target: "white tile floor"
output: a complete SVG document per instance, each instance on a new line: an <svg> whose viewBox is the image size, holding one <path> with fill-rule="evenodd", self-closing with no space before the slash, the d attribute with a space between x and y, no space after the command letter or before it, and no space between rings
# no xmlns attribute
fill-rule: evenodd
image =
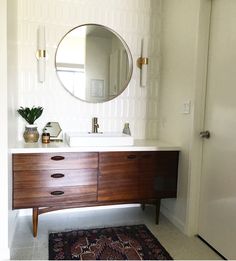
<svg viewBox="0 0 236 261"><path fill-rule="evenodd" d="M32 232L31 216L25 216L19 217L17 227L12 246L11 253L11 259L22 260L48 260L48 233L51 232L62 231L74 229L110 226L115 226L133 224L145 224L158 239L174 259L197 260L203 259L205 260L222 259L199 239L196 237L188 237L184 235L164 217L160 215L160 220L159 225L155 225L155 209L151 206L147 206L144 212L138 207L129 207L103 209L100 208L92 209L87 208L75 210L71 212L59 211L41 215L39 218L39 224L38 237L33 239Z"/></svg>

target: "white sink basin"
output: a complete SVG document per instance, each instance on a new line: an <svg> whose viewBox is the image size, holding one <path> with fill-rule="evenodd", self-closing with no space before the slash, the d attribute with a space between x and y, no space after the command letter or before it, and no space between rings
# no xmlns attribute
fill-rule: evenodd
<svg viewBox="0 0 236 261"><path fill-rule="evenodd" d="M105 132L103 133L95 133L75 132L69 132L65 135L67 143L72 147L81 146L132 146L134 143L133 137L130 136L122 133Z"/></svg>

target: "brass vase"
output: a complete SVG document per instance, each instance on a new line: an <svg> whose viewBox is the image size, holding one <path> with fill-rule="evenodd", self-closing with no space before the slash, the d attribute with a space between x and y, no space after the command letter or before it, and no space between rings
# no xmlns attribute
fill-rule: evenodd
<svg viewBox="0 0 236 261"><path fill-rule="evenodd" d="M39 133L37 129L37 126L35 125L27 125L26 124L25 129L23 136L26 143L34 143L38 141L39 137Z"/></svg>

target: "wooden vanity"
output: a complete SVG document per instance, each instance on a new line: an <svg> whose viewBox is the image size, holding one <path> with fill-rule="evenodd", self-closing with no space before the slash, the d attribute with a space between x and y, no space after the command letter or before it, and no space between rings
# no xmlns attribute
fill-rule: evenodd
<svg viewBox="0 0 236 261"><path fill-rule="evenodd" d="M153 150L149 151L147 146L142 152L141 148L137 147L138 151L128 151L126 146L126 151L91 151L74 151L58 149L56 150L45 149L41 150L13 150L13 209L33 208L33 236L37 237L38 215L50 211L68 208L131 203L141 203L144 208L145 203L151 203L156 205L156 222L158 223L160 200L164 198L176 197L177 187L178 163L179 150Z"/></svg>

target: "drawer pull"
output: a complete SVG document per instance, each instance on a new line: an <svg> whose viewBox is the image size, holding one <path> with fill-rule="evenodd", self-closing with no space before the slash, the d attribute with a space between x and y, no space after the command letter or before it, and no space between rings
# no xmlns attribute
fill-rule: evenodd
<svg viewBox="0 0 236 261"><path fill-rule="evenodd" d="M65 193L62 191L54 191L50 193L50 194L55 196L62 195Z"/></svg>
<svg viewBox="0 0 236 261"><path fill-rule="evenodd" d="M63 160L66 158L62 156L54 156L50 158L52 159L50 160L58 161Z"/></svg>
<svg viewBox="0 0 236 261"><path fill-rule="evenodd" d="M61 173L54 173L56 174L52 174L51 177L54 178L63 178L65 175Z"/></svg>
<svg viewBox="0 0 236 261"><path fill-rule="evenodd" d="M128 155L127 158L130 159L134 159L138 156L134 155Z"/></svg>

